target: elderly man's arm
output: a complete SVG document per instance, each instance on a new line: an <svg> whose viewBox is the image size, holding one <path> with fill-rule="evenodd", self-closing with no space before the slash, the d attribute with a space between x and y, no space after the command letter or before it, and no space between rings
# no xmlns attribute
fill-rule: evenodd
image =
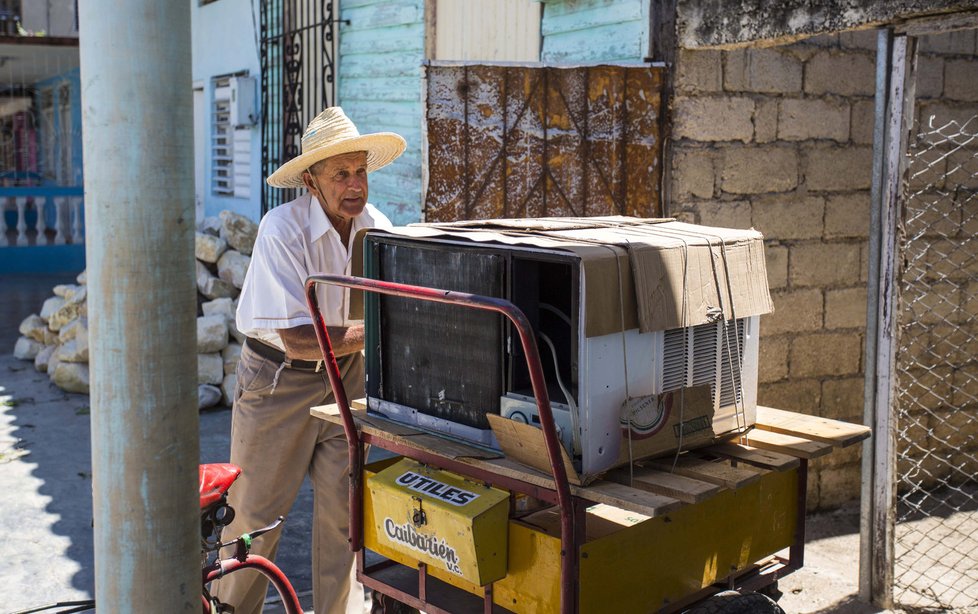
<svg viewBox="0 0 978 614"><path fill-rule="evenodd" d="M322 360L323 356L319 348L313 325L303 325L297 327L277 330L285 346L287 355L290 359L309 360ZM362 350L364 345L364 328L362 323L347 327L327 327L334 354L336 357L347 355Z"/></svg>

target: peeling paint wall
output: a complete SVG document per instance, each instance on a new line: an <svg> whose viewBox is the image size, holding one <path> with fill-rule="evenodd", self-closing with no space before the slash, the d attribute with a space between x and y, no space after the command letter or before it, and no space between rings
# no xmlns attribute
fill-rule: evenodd
<svg viewBox="0 0 978 614"><path fill-rule="evenodd" d="M424 59L425 31L424 26L425 0L342 0L340 19L350 20L350 24L340 23L337 93L338 103L356 124L361 133L384 131L396 132L407 140L407 149L400 159L369 177L369 201L379 207L396 225L420 221L421 215L422 115L422 66Z"/></svg>
<svg viewBox="0 0 978 614"><path fill-rule="evenodd" d="M683 48L730 47L763 41L783 43L818 34L858 29L899 21L908 18L954 11L976 10L975 2L966 0L786 0L775 2L767 0L677 0L677 17L678 45Z"/></svg>

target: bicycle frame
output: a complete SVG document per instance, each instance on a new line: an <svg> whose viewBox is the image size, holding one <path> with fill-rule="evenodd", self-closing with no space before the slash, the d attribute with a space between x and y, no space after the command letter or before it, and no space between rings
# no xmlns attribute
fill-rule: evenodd
<svg viewBox="0 0 978 614"><path fill-rule="evenodd" d="M355 552L362 550L363 488L362 472L363 468L362 446L326 327L319 308L316 286L320 284L334 285L387 295L449 304L502 314L508 318L519 335L528 366L532 390L536 401L556 491L561 520L561 612L568 613L574 611L576 599L574 580L577 576L577 556L574 509L568 480L560 450L560 442L556 430L537 346L529 321L520 309L508 300L465 293L341 275L314 275L306 279L306 292L307 302L336 402L339 409L348 443L350 470L349 510L350 518L350 547Z"/></svg>

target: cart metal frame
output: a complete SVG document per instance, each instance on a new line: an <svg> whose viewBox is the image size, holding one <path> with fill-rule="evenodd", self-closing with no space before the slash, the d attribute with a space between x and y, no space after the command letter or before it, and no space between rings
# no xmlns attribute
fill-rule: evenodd
<svg viewBox="0 0 978 614"><path fill-rule="evenodd" d="M577 613L578 552L584 541L584 514L591 500L573 495L560 451L560 441L556 430L537 346L529 321L520 309L505 299L342 275L315 275L308 278L305 285L307 302L348 443L349 463L349 544L356 555L358 580L373 590L433 614L453 614L426 600L430 580L424 563L419 563L417 597L403 588L378 578L376 574L397 563L384 561L367 569L363 551L364 445L373 445L429 465L545 501L558 506L560 514L561 565L560 610L562 614ZM550 464L553 489L485 470L405 444L377 438L358 430L319 306L315 288L321 284L333 285L386 295L449 304L498 313L506 317L519 335L526 358ZM765 563L727 577L721 586L717 583L671 605L670 610L677 611L728 588L757 591L773 584L781 577L801 568L804 559L807 459L801 459L798 471L798 515L794 540L787 558L775 556ZM486 586L483 598L484 612L506 611L493 603L491 584Z"/></svg>

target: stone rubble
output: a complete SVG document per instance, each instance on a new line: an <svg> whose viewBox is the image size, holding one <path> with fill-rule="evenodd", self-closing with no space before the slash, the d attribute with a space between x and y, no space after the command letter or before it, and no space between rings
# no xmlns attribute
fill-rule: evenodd
<svg viewBox="0 0 978 614"><path fill-rule="evenodd" d="M235 327L236 300L244 280L258 228L256 223L245 217L225 210L219 217L204 218L195 235L196 279L199 309L197 323L198 406L202 410L219 405L231 406L236 382L236 369L244 337ZM52 288L52 296L44 301L39 313L30 315L21 322L18 330L21 334L12 353L17 359L33 361L37 372L48 374L51 382L67 392L89 394L90 388L88 319L87 302L87 275L85 270L76 277L76 284L60 284Z"/></svg>

